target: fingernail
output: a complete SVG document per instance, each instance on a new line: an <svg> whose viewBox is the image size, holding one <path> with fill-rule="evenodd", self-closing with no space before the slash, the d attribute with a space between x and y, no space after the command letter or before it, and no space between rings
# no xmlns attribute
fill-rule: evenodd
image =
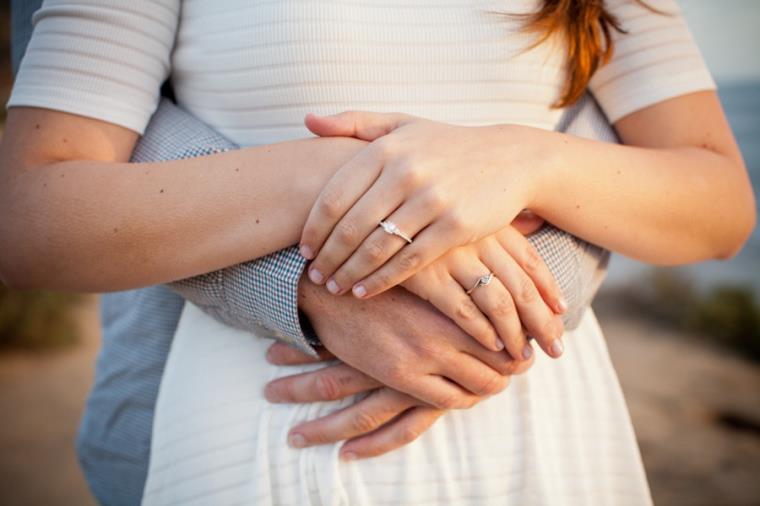
<svg viewBox="0 0 760 506"><path fill-rule="evenodd" d="M333 279L329 279L326 285L328 290L329 291L333 294L337 294L340 292L340 288L338 284Z"/></svg>
<svg viewBox="0 0 760 506"><path fill-rule="evenodd" d="M556 358L560 357L563 353L564 349L564 346L561 339L555 339L551 346L551 350L554 357Z"/></svg>
<svg viewBox="0 0 760 506"><path fill-rule="evenodd" d="M524 360L529 360L533 354L533 350L531 345L529 344L525 344L527 345L523 348L522 355L522 356Z"/></svg>
<svg viewBox="0 0 760 506"><path fill-rule="evenodd" d="M299 249L302 256L307 259L312 259L313 255L313 251L312 250L309 246L305 245L301 245Z"/></svg>
<svg viewBox="0 0 760 506"><path fill-rule="evenodd" d="M303 435L296 433L288 435L288 442L291 447L298 448L302 448L306 446L306 440Z"/></svg>
<svg viewBox="0 0 760 506"><path fill-rule="evenodd" d="M495 344L496 351L502 351L505 347L504 343L499 339L497 339L494 344Z"/></svg>
<svg viewBox="0 0 760 506"><path fill-rule="evenodd" d="M309 277L311 281L317 284L323 283L322 282L324 278L323 274L318 270L316 268L309 270Z"/></svg>
<svg viewBox="0 0 760 506"><path fill-rule="evenodd" d="M558 309L560 313L565 313L568 309L568 305L566 300L563 297L559 299L558 304Z"/></svg>
<svg viewBox="0 0 760 506"><path fill-rule="evenodd" d="M355 285L352 290L353 293L356 297L361 298L365 297L367 293L366 288L361 285Z"/></svg>
<svg viewBox="0 0 760 506"><path fill-rule="evenodd" d="M353 452L347 451L349 452L342 452L340 455L341 459L345 461L352 461L357 459L357 455Z"/></svg>

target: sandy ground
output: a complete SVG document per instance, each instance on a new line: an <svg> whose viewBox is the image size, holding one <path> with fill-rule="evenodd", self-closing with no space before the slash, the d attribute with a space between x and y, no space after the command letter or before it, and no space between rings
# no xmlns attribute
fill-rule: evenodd
<svg viewBox="0 0 760 506"><path fill-rule="evenodd" d="M760 367L721 350L714 349L696 337L670 331L643 319L611 308L596 308L608 341L608 345L629 406L655 502L659 505L747 506L760 504Z"/></svg>
<svg viewBox="0 0 760 506"><path fill-rule="evenodd" d="M92 303L82 305L78 314L82 327L82 340L80 345L61 351L45 353L19 353L0 355L0 411L2 418L0 434L0 505L9 506L95 505L89 492L75 457L74 442L82 408L92 381L95 360L100 337L94 298Z"/></svg>
<svg viewBox="0 0 760 506"><path fill-rule="evenodd" d="M675 333L610 307L602 307L598 312L631 409L656 504L663 505L748 506L760 503L760 367L710 347L694 337ZM0 356L0 411L2 418L0 437L0 504L7 506L30 505L87 505L93 503L76 462L73 443L82 405L90 384L99 336L94 305L82 309L83 340L80 346L66 351L44 354L16 354Z"/></svg>

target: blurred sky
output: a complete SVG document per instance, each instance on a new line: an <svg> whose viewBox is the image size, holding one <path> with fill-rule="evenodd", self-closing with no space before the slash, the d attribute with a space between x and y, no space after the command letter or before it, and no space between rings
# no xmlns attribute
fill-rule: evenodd
<svg viewBox="0 0 760 506"><path fill-rule="evenodd" d="M760 0L679 0L686 19L716 80L722 82L741 80L760 80ZM650 5L656 8L656 1Z"/></svg>

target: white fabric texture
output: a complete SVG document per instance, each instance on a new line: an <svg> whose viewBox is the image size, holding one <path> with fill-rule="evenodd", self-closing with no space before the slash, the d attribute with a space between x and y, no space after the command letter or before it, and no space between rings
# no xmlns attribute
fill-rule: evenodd
<svg viewBox="0 0 760 506"><path fill-rule="evenodd" d="M526 374L513 378L508 389L468 410L450 411L411 445L380 457L348 463L338 461L339 444L296 450L286 446L287 431L299 422L324 415L354 400L299 405L272 405L263 396L263 385L274 378L314 369L323 365L280 367L269 365L263 356L271 342L223 325L188 302L180 320L162 382L154 425L151 464L143 502L144 506L165 505L392 505L617 505L650 505L650 496L624 399L610 361L605 342L592 311L587 311L576 331L565 333L566 355L555 361L538 352L535 364Z"/></svg>
<svg viewBox="0 0 760 506"><path fill-rule="evenodd" d="M179 104L239 145L260 145L309 135L302 122L306 112L332 113L347 109L399 111L462 125L515 123L553 130L562 112L551 108L564 80L564 53L555 40L526 52L534 37L521 31L519 19L486 12L524 13L536 10L537 0L406 0L400 3L383 0L160 0L128 3L120 0L47 0L35 19L40 34L29 47L8 105L46 107L109 121L142 133L158 101L158 85L170 71ZM285 435L294 422L328 412L345 403L271 406L260 397L267 380L299 370L273 367L263 359L268 340L223 326L189 304L180 322L159 397L145 504L600 504L647 504L651 502L629 417L600 331L590 310L576 330L565 335L566 353L555 362L539 354L535 366L503 392L470 410L449 413L412 445L380 458L348 464L337 462L337 445L297 451L287 448ZM715 86L673 1L656 1L656 8L672 13L663 17L627 0L607 2L629 33L620 37L614 60L594 77L590 86L611 121L666 99Z"/></svg>
<svg viewBox="0 0 760 506"><path fill-rule="evenodd" d="M179 104L239 145L265 144L309 135L302 122L305 112L332 113L347 108L406 112L434 119L463 124L517 123L552 129L561 113L548 107L557 97L563 80L564 53L556 40L526 52L534 37L521 31L519 18L495 15L488 11L517 14L536 10L537 0L412 0L391 3L381 0L334 1L322 0L155 0L126 3L122 0L47 0L35 16L35 36L27 50L8 105L46 107L112 122L142 133L158 103L160 84L170 71ZM611 63L597 72L589 86L611 121L654 103L686 93L716 87L674 1L660 0L655 6L669 15L655 14L631 0L606 1L629 33L617 37L617 50Z"/></svg>

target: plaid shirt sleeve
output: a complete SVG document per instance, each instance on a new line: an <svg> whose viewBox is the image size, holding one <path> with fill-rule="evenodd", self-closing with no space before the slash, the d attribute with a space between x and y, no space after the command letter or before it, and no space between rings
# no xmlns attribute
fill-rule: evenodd
<svg viewBox="0 0 760 506"><path fill-rule="evenodd" d="M172 283L168 285L185 298L227 325L269 336L292 345L315 357L319 340L298 310L298 283L306 263L294 246L252 261ZM133 162L146 162L204 156L239 148L235 144L168 100L163 99L131 157Z"/></svg>
<svg viewBox="0 0 760 506"><path fill-rule="evenodd" d="M315 355L319 340L307 322L299 313L297 305L297 286L306 263L294 246L259 259L170 284L173 289L225 324L273 337L294 346L311 355ZM571 329L576 327L605 276L609 252L551 226L547 226L530 238L556 278L569 306L569 310L563 317L566 328ZM133 156L133 161L141 162L202 156L237 148L234 144L200 121L165 99L154 115ZM576 105L567 111L557 130L583 137L610 142L617 142L615 134L591 96L587 95Z"/></svg>

